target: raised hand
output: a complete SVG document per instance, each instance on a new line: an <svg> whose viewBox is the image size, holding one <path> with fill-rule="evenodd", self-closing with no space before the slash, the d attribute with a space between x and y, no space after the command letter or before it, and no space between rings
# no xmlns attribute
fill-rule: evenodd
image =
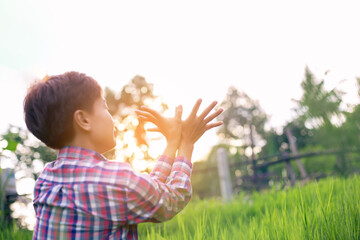
<svg viewBox="0 0 360 240"><path fill-rule="evenodd" d="M223 109L219 109L215 112L208 116L212 109L217 105L217 101L212 102L198 117L197 113L201 104L202 100L198 99L193 108L192 111L186 120L182 123L182 138L181 142L187 144L193 144L208 130L223 124L223 122L219 122L209 123L216 117L223 112Z"/></svg>
<svg viewBox="0 0 360 240"><path fill-rule="evenodd" d="M182 114L182 105L176 107L175 112L174 118L167 118L163 116L157 111L147 107L143 106L140 109L142 110L135 110L141 120L147 121L151 122L157 126L156 128L151 128L147 131L159 132L164 135L166 139L168 144L174 147L177 149L180 143L182 126L181 118Z"/></svg>

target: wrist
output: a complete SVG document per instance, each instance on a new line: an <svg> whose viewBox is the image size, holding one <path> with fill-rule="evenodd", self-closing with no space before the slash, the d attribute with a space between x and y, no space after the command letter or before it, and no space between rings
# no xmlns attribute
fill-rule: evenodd
<svg viewBox="0 0 360 240"><path fill-rule="evenodd" d="M190 142L188 142L182 141L179 146L179 150L180 148L185 149L193 149L194 148L194 144Z"/></svg>
<svg viewBox="0 0 360 240"><path fill-rule="evenodd" d="M179 145L179 141L167 141L167 145L166 146L172 149L175 149L175 151L178 149Z"/></svg>
<svg viewBox="0 0 360 240"><path fill-rule="evenodd" d="M176 153L178 146L177 146L174 144L167 143L165 150L164 150L163 154L168 156L172 158L175 158Z"/></svg>
<svg viewBox="0 0 360 240"><path fill-rule="evenodd" d="M181 142L179 148L178 152L178 156L182 156L188 159L189 160L191 160L192 153L194 148L194 144L191 143Z"/></svg>

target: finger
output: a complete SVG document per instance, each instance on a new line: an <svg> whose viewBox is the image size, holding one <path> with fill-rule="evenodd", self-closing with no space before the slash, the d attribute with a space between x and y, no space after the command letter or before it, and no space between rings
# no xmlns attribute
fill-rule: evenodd
<svg viewBox="0 0 360 240"><path fill-rule="evenodd" d="M146 131L153 132L161 132L160 129L156 127L157 128L150 128L146 129Z"/></svg>
<svg viewBox="0 0 360 240"><path fill-rule="evenodd" d="M182 105L180 105L176 107L175 112L175 120L180 121L181 121L183 109Z"/></svg>
<svg viewBox="0 0 360 240"><path fill-rule="evenodd" d="M204 118L204 123L206 124L208 123L221 114L224 110L221 108L217 110L217 111L210 115L205 119Z"/></svg>
<svg viewBox="0 0 360 240"><path fill-rule="evenodd" d="M135 110L136 113L140 116L146 116L144 117L155 119L155 117L151 114L147 112L138 110Z"/></svg>
<svg viewBox="0 0 360 240"><path fill-rule="evenodd" d="M158 125L156 120L155 119L151 119L144 116L138 116L139 120L141 121L145 121L150 122L156 125Z"/></svg>
<svg viewBox="0 0 360 240"><path fill-rule="evenodd" d="M157 122L157 119L152 115L146 112L144 112L136 110L137 113L139 118L142 118L140 119L152 122Z"/></svg>
<svg viewBox="0 0 360 240"><path fill-rule="evenodd" d="M202 99L198 99L193 108L191 113L190 113L189 117L195 117L197 113L199 108L202 101Z"/></svg>
<svg viewBox="0 0 360 240"><path fill-rule="evenodd" d="M141 110L148 112L154 116L156 118L162 118L162 115L158 112L155 110L145 106L141 106L141 108L140 106Z"/></svg>
<svg viewBox="0 0 360 240"><path fill-rule="evenodd" d="M206 125L205 127L205 131L207 131L215 127L221 126L223 123L221 120L220 122L212 123Z"/></svg>
<svg viewBox="0 0 360 240"><path fill-rule="evenodd" d="M201 120L205 118L210 112L217 104L217 101L215 101L211 103L202 113L199 117Z"/></svg>

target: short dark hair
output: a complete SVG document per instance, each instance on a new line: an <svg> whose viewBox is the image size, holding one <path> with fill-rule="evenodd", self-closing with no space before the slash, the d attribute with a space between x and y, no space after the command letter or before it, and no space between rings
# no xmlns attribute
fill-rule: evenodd
<svg viewBox="0 0 360 240"><path fill-rule="evenodd" d="M73 114L78 109L82 109L91 112L95 101L102 95L102 89L98 83L91 77L79 72L71 71L60 75L46 76L43 80L32 85L29 89L24 101L24 116L27 127L31 133L48 146L55 149L60 149L65 144L73 139L75 133L73 126Z"/></svg>

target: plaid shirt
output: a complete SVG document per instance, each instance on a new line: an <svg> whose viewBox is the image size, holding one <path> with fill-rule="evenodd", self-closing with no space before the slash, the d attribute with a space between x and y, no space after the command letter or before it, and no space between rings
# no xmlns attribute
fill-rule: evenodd
<svg viewBox="0 0 360 240"><path fill-rule="evenodd" d="M37 222L34 230L33 239L138 239L137 224L143 222L159 222L169 220L185 207L191 197L191 190L190 176L192 168L192 163L184 157L178 157L174 160L164 155L160 156L153 171L149 174L135 172L128 163L110 161L94 151L78 147L65 147L60 150L56 161L47 164L36 182L33 202L36 214Z"/></svg>

